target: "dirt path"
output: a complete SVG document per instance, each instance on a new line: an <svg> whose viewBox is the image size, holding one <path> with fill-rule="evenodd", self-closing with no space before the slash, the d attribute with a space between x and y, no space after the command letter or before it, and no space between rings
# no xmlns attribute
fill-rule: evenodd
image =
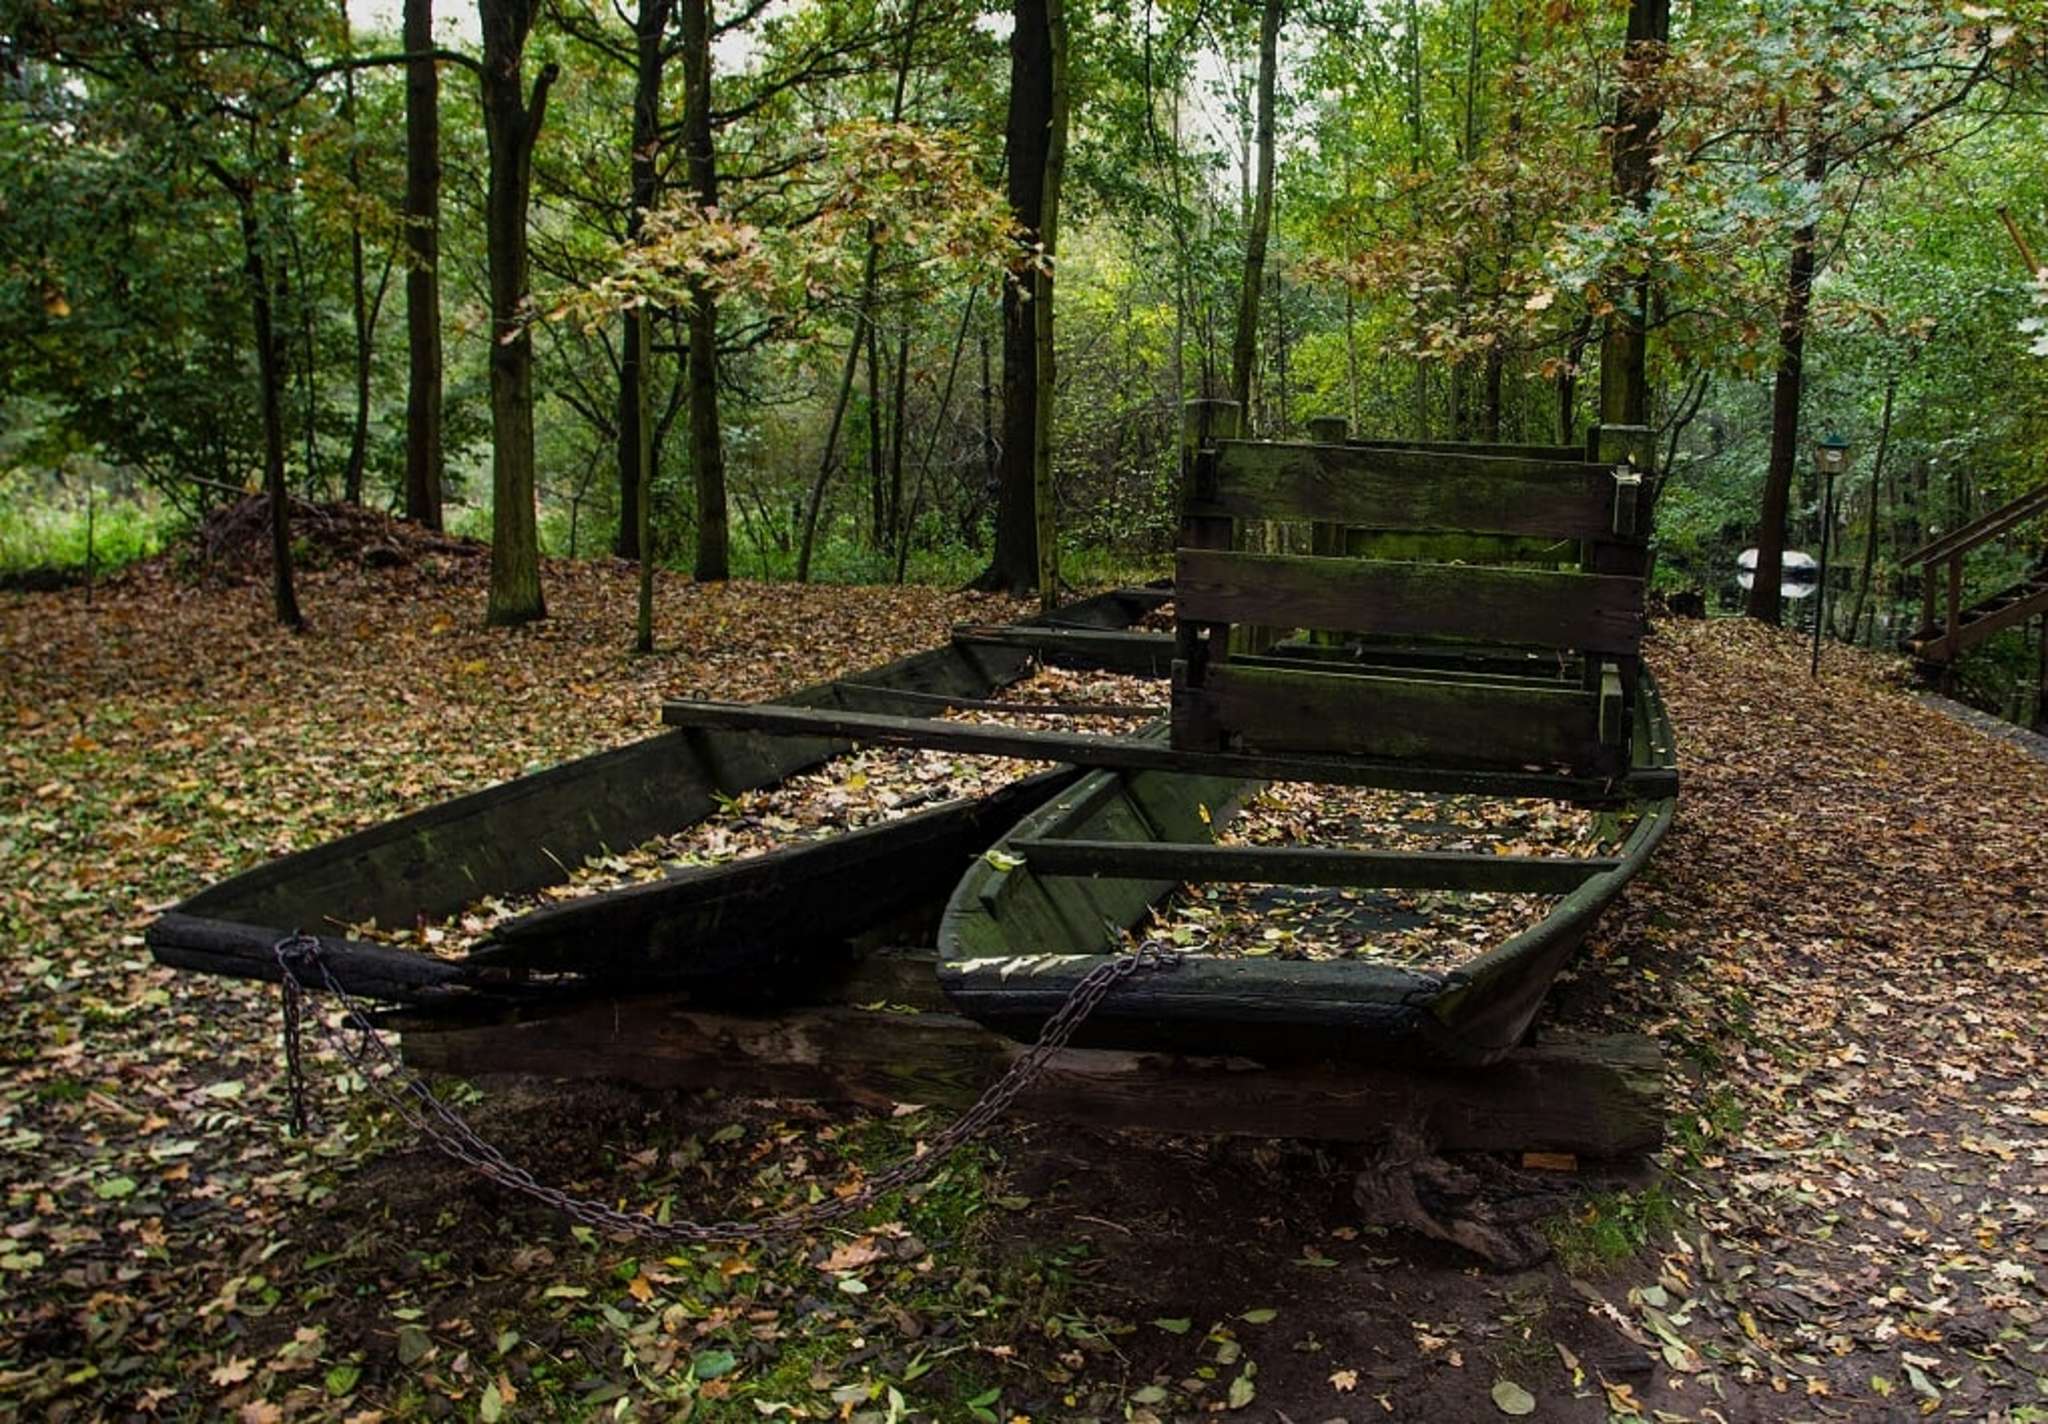
<svg viewBox="0 0 2048 1424"><path fill-rule="evenodd" d="M930 592L663 587L669 658L623 658L632 580L622 569L557 570L548 592L558 618L536 635L474 632L475 570L426 566L310 580L311 637L271 633L257 592L203 595L156 583L108 592L92 615L62 593L0 601L1 1016L0 1408L39 1418L765 1418L1470 1420L1533 1402L1535 1419L2045 1418L2041 1194L2048 1185L2048 1104L2034 1085L2048 911L2048 766L1927 709L1859 659L1811 686L1797 645L1737 624L1669 625L1651 653L1678 720L1686 785L1680 824L1556 997L1556 1021L1657 1033L1683 1110L1658 1171L1556 1179L1558 1262L1508 1278L1358 1217L1349 1159L1309 1148L1016 1129L880 1219L786 1257L717 1251L655 1253L578 1234L425 1158L360 1099L326 1087L320 1136L284 1140L270 995L156 970L137 939L153 907L241 864L648 727L663 691L786 687L928 642L965 608ZM471 1096L477 1121L548 1178L679 1214L796 1200L907 1150L935 1121L493 1081Z"/></svg>

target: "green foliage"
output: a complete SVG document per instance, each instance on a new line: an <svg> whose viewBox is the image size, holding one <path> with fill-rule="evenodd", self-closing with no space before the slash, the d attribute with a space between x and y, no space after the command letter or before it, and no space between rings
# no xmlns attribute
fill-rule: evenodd
<svg viewBox="0 0 2048 1424"><path fill-rule="evenodd" d="M1610 1270L1625 1264L1678 1224L1677 1206L1664 1185L1655 1184L1635 1192L1596 1193L1546 1222L1545 1231L1563 1269L1575 1276Z"/></svg>
<svg viewBox="0 0 2048 1424"><path fill-rule="evenodd" d="M148 490L98 488L88 495L83 478L63 479L35 475L24 469L0 469L0 575L36 572L83 572L89 564L100 575L159 552L183 522Z"/></svg>

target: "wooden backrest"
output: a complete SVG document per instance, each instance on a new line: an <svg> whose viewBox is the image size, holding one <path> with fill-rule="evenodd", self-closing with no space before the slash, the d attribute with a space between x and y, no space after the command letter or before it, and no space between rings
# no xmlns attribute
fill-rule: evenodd
<svg viewBox="0 0 2048 1424"><path fill-rule="evenodd" d="M1476 767L1560 766L1595 777L1626 769L1634 682L1645 623L1646 511L1640 479L1629 464L1560 458L1566 447L1506 454L1325 439L1312 443L1211 441L1192 452L1176 571L1176 614L1181 630L1175 692L1175 741L1182 746L1335 753ZM1239 547L1246 522L1307 519L1323 527L1314 555L1250 552ZM1440 653L1436 667L1383 656L1403 646ZM1348 659L1331 646L1346 641L1372 651Z"/></svg>

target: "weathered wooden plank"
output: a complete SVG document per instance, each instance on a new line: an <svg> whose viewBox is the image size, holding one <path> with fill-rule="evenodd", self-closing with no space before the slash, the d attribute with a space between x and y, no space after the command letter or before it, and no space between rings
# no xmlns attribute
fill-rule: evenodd
<svg viewBox="0 0 2048 1424"><path fill-rule="evenodd" d="M1589 878L1617 869L1621 862L1611 858L1542 857L1435 852L1392 852L1330 847L1249 846L1062 838L1014 838L1006 845L1040 875L1127 878L1195 883L1232 883L1541 894L1568 894Z"/></svg>
<svg viewBox="0 0 2048 1424"><path fill-rule="evenodd" d="M1213 493L1192 512L1247 518L1311 519L1388 529L1437 530L1574 538L1608 536L1613 520L1613 482L1609 468L1578 462L1530 460L1296 443L1225 442L1217 448Z"/></svg>
<svg viewBox="0 0 2048 1424"><path fill-rule="evenodd" d="M504 923L467 961L481 966L545 969L611 980L667 981L740 975L757 992L760 975L839 948L849 936L921 903L940 903L967 863L1026 813L1072 783L1078 773L1069 767L1021 779L981 797L956 800L888 822L724 864L681 871L666 878L548 906Z"/></svg>
<svg viewBox="0 0 2048 1424"><path fill-rule="evenodd" d="M1426 561L1481 566L1579 567L1582 556L1582 541L1572 539L1449 532L1424 532L1348 527L1339 552L1355 557L1383 560Z"/></svg>
<svg viewBox="0 0 2048 1424"><path fill-rule="evenodd" d="M1517 1050L1490 1068L1424 1072L1396 1067L1263 1066L1240 1059L1101 1050L1064 1050L1015 1103L1016 1117L1187 1133L1372 1142L1399 1125L1418 1129L1444 1151L1552 1150L1605 1158L1646 1152L1660 1143L1663 1123L1662 1076L1655 1044L1641 1037L1559 1038ZM737 1094L856 1102L883 1109L907 1101L951 1110L964 1107L1025 1051L1025 1046L949 1013L898 1014L836 1007L763 1019L703 1013L668 995L596 1000L565 1012L500 1025L450 1027L403 1021L403 1055L417 1070L468 1075L511 1073L621 1081L656 1089L715 1088Z"/></svg>
<svg viewBox="0 0 2048 1424"><path fill-rule="evenodd" d="M1577 776L1497 767L1430 766L1367 760L1362 757L1190 751L1138 738L1034 730L769 704L687 701L664 704L663 719L673 726L759 731L780 735L813 735L1073 764L1260 780L1314 781L1450 794L1484 794L1576 800L1605 800L1620 796L1663 796L1676 790L1676 774L1658 768L1642 774ZM1582 700L1591 730L1591 698L1580 689L1550 694ZM1357 674L1328 674L1355 683L1377 681ZM1243 669L1245 676L1264 669Z"/></svg>
<svg viewBox="0 0 2048 1424"><path fill-rule="evenodd" d="M1225 665L1212 668L1206 685L1190 694L1205 699L1207 714L1240 738L1246 752L1331 754L1501 768L1541 765L1617 769L1600 744L1596 697L1582 689L1484 686L1334 672Z"/></svg>
<svg viewBox="0 0 2048 1424"><path fill-rule="evenodd" d="M1022 625L962 625L956 626L952 635L956 644L1028 650L1045 660L1067 666L1089 667L1141 676L1163 677L1168 674L1174 654L1174 635L1163 633L1043 629Z"/></svg>
<svg viewBox="0 0 2048 1424"><path fill-rule="evenodd" d="M1486 442L1467 442L1355 438L1344 441L1352 447L1377 450L1398 450L1571 462L1583 462L1588 455L1583 444L1541 444Z"/></svg>
<svg viewBox="0 0 2048 1424"><path fill-rule="evenodd" d="M1605 653L1634 653L1644 630L1642 580L1534 569L1479 568L1352 559L1183 549L1177 552L1177 608L1190 618L1321 629L1350 629L1391 636L1449 637Z"/></svg>

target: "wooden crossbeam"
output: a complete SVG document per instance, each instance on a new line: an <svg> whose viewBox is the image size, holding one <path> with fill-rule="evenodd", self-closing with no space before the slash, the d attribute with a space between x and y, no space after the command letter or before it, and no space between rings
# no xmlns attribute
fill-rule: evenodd
<svg viewBox="0 0 2048 1424"><path fill-rule="evenodd" d="M1172 634L1032 627L1027 625L985 625L959 624L952 631L954 643L1030 649L1046 659L1142 676L1166 677L1174 656L1174 638Z"/></svg>
<svg viewBox="0 0 2048 1424"><path fill-rule="evenodd" d="M1254 1064L1245 1059L1070 1048L1055 1055L1014 1105L1020 1117L1175 1132L1358 1141L1379 1140L1398 1125L1418 1129L1444 1151L1550 1150L1611 1158L1652 1150L1662 1138L1664 1082L1655 1041L1630 1035L1588 1039L1560 1033L1514 1051L1492 1067L1465 1070L1403 1065ZM587 1001L544 1016L475 1026L412 1018L403 1022L403 1057L418 1070L466 1075L514 1072L628 1082L659 1089L718 1087L736 1094L854 1101L885 1109L909 1101L950 1111L966 1107L1029 1047L946 1012L901 1013L834 1007L757 1017L710 1013L677 996L639 995Z"/></svg>
<svg viewBox="0 0 2048 1424"><path fill-rule="evenodd" d="M1676 794L1677 776L1672 768L1651 768L1607 779L1553 773L1423 766L1348 757L1186 751L1156 740L1017 728L761 703L690 701L664 703L662 719L669 726L756 731L784 735L822 737L1092 766L1268 780L1317 782L1370 786L1438 794L1470 794L1601 802L1628 797L1658 798Z"/></svg>
<svg viewBox="0 0 2048 1424"><path fill-rule="evenodd" d="M1489 642L1623 654L1635 653L1643 635L1643 585L1640 579L1535 569L1487 568L1343 558L1185 549L1177 553L1178 614L1193 619L1319 629L1369 629L1374 635L1469 638Z"/></svg>
<svg viewBox="0 0 2048 1424"><path fill-rule="evenodd" d="M1591 877L1618 869L1620 860L1602 857L1574 858L1285 846L1235 846L1145 841L1014 838L1007 845L1039 874L1203 883L1233 883L1567 895Z"/></svg>
<svg viewBox="0 0 2048 1424"><path fill-rule="evenodd" d="M1433 530L1573 538L1613 537L1615 487L1611 468L1598 464L1300 443L1223 441L1218 445L1211 470L1199 471L1190 513L1248 519L1305 519L1386 529Z"/></svg>

